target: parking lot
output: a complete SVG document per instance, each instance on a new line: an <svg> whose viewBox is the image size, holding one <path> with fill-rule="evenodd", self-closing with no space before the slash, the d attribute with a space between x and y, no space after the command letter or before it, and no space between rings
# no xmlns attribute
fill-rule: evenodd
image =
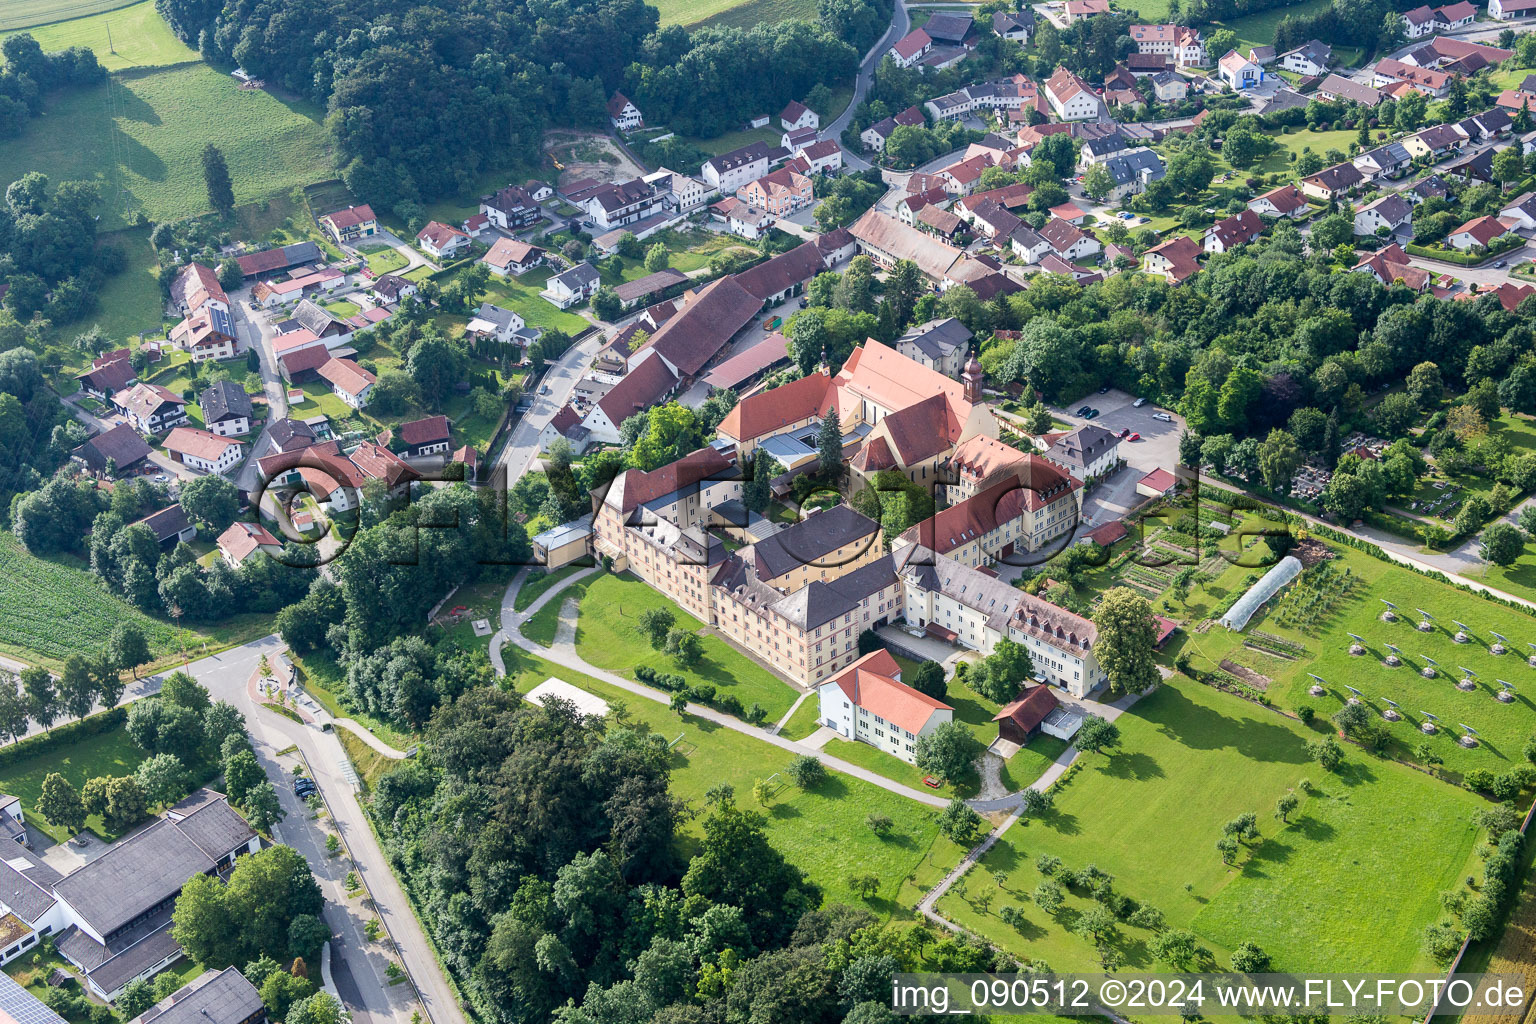
<svg viewBox="0 0 1536 1024"><path fill-rule="evenodd" d="M1118 453L1127 466L1098 485L1084 502L1083 520L1087 529L1118 518L1141 501L1134 486L1147 473L1158 468L1174 469L1178 461L1178 442L1184 423L1177 414L1149 403L1139 408L1134 406L1136 396L1114 389L1104 394L1089 394L1065 408L1052 408L1052 414L1075 427L1089 422L1117 434L1123 429L1141 436L1139 441L1121 440ZM1075 411L1085 405L1098 410L1100 415L1089 420L1077 415ZM1164 422L1153 417L1160 412L1172 416L1172 422Z"/></svg>

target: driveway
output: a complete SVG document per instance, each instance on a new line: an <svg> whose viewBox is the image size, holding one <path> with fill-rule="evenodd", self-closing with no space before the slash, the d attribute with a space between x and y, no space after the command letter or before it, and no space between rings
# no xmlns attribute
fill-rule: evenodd
<svg viewBox="0 0 1536 1024"><path fill-rule="evenodd" d="M276 333L270 318L256 311L248 305L249 291L244 289L231 297L232 317L240 346L257 351L269 413L259 435L250 440L250 449L235 478L236 487L247 493L254 493L257 487L257 459L266 454L270 443L269 431L272 423L287 416L286 385L278 373L273 340Z"/></svg>
<svg viewBox="0 0 1536 1024"><path fill-rule="evenodd" d="M549 387L549 395L534 393L532 406L514 428L497 461L497 465L505 469L508 488L526 472L539 450L538 437L543 428L567 401L604 340L603 332L596 332L570 349L556 362L547 366L540 387Z"/></svg>
<svg viewBox="0 0 1536 1024"><path fill-rule="evenodd" d="M1090 422L1116 433L1124 429L1141 435L1141 441L1120 441L1119 455L1128 465L1146 473L1158 468L1171 468L1177 464L1179 437L1183 428L1183 420L1170 410L1162 409L1150 402L1139 408L1134 407L1136 396L1112 388L1106 395L1090 394L1073 403L1070 409L1051 409L1054 416L1076 427ZM1085 405L1098 409L1101 415L1090 421L1076 415L1075 410ZM1154 415L1161 412L1171 415L1174 421L1170 423L1154 419Z"/></svg>
<svg viewBox="0 0 1536 1024"><path fill-rule="evenodd" d="M91 429L93 433L101 433L128 421L116 413L106 417L96 415L78 404L79 395L61 396L61 401L74 416ZM161 450L153 449L148 459L160 472L175 480L191 480L201 475L172 459Z"/></svg>

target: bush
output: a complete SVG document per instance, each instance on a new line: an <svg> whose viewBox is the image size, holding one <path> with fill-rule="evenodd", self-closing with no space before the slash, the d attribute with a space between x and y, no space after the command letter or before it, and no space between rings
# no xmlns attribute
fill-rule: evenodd
<svg viewBox="0 0 1536 1024"><path fill-rule="evenodd" d="M801 755L791 762L786 771L794 783L802 790L809 790L822 784L827 777L827 770L819 759L810 755Z"/></svg>
<svg viewBox="0 0 1536 1024"><path fill-rule="evenodd" d="M1308 724L1312 722L1315 716L1315 711L1310 705L1302 704L1297 706L1295 710L1297 718L1304 724Z"/></svg>

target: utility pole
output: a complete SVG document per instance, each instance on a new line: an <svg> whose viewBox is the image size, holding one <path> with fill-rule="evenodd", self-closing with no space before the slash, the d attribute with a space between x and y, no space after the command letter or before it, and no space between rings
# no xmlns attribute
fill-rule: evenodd
<svg viewBox="0 0 1536 1024"><path fill-rule="evenodd" d="M115 55L115 48L112 42L110 31L110 22L105 22L107 32L109 41L109 51Z"/></svg>

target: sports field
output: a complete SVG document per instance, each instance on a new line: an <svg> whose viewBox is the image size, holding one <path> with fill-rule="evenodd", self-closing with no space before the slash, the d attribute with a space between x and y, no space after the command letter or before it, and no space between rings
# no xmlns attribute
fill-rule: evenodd
<svg viewBox="0 0 1536 1024"><path fill-rule="evenodd" d="M46 52L81 46L92 49L103 66L111 71L134 67L159 67L200 60L199 54L177 39L155 9L154 0L142 0L129 6L110 4L113 9L103 13L24 28ZM4 16L0 14L0 28L10 28ZM0 10L11 5L0 3ZM14 34L5 30L0 36Z"/></svg>
<svg viewBox="0 0 1536 1024"><path fill-rule="evenodd" d="M0 5L0 31L55 22L65 19L74 19L127 6L134 0L6 0L6 4Z"/></svg>
<svg viewBox="0 0 1536 1024"><path fill-rule="evenodd" d="M118 73L104 86L59 95L19 138L0 148L0 184L7 184L28 171L40 170L55 181L83 179L101 182L104 196L102 227L107 230L123 226L126 210L137 209L153 221L201 214L209 209L201 168L200 152L210 140L221 146L230 169L237 203L244 204L284 194L330 172L332 150L318 109L306 104L286 103L261 90L241 90L233 79L202 64L157 71L135 70Z"/></svg>

